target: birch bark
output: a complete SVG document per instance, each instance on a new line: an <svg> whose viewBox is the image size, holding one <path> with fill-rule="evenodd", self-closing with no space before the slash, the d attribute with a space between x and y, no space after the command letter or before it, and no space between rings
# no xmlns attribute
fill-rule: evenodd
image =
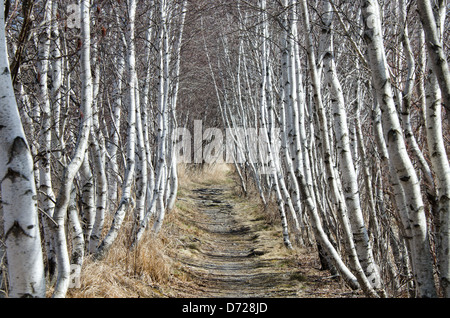
<svg viewBox="0 0 450 318"><path fill-rule="evenodd" d="M284 205L285 205L281 188L280 181L283 182L281 179L280 172L276 164L271 147L272 147L271 142L269 137L269 133L266 121L267 111L267 95L266 97L268 68L267 61L267 47L268 29L267 22L266 1L262 0L261 5L263 26L261 59L262 81L260 89L260 114L261 126L266 149L267 151L267 158L264 158L268 165L269 173L272 175L275 187L276 198L280 213L283 236L285 246L291 249L292 245L290 238Z"/></svg>
<svg viewBox="0 0 450 318"><path fill-rule="evenodd" d="M51 39L52 25L52 1L47 1L44 8L43 30L39 36L39 42L38 55L39 59L38 68L38 83L40 88L39 105L37 107L40 111L40 116L41 126L39 132L39 150L40 154L39 169L39 206L48 216L52 217L54 212L55 204L55 197L52 184L52 170L51 166L52 160L52 132L55 130L52 127L52 114L49 89L48 84L49 75ZM56 257L54 253L53 241L49 229L49 221L46 217L44 220L44 232L47 242L47 257L50 280L53 280L56 266Z"/></svg>
<svg viewBox="0 0 450 318"><path fill-rule="evenodd" d="M65 221L68 207L70 200L70 194L74 179L84 159L85 154L87 150L90 132L90 127L92 119L92 76L90 66L90 7L89 0L81 0L80 4L81 22L81 39L82 43L81 52L81 76L82 80L81 107L81 111L83 115L80 121L80 125L77 143L71 162L65 167L61 183L61 187L57 197L55 208L53 229L56 240L56 245L58 264L58 273L57 282L52 297L57 298L63 298L66 294L69 286L70 270L70 264L67 245L65 229Z"/></svg>
<svg viewBox="0 0 450 318"><path fill-rule="evenodd" d="M155 188L156 194L156 201L158 209L155 221L151 230L155 233L158 233L162 226L166 210L164 199L164 195L166 187L168 169L166 156L168 131L168 117L169 107L168 103L169 67L169 61L170 57L169 48L168 19L168 4L166 0L162 0L160 6L160 28L159 41L159 65L160 67L158 101L159 112L158 123L158 146L156 172L156 181L157 183Z"/></svg>
<svg viewBox="0 0 450 318"><path fill-rule="evenodd" d="M129 96L128 117L128 127L127 131L128 135L127 158L125 176L122 187L122 196L118 207L115 213L110 229L99 246L95 255L97 259L103 258L109 250L117 237L119 231L121 227L126 214L132 203L131 190L135 173L135 160L136 138L136 67L135 44L135 24L136 4L136 0L128 0L128 7L127 46L128 51L127 53Z"/></svg>
<svg viewBox="0 0 450 318"><path fill-rule="evenodd" d="M441 15L436 20L430 0L417 0L417 6L423 28L425 32L427 46L430 65L436 77L440 87L442 96L442 102L447 111L450 112L450 73L446 55L442 43L439 39L439 34L438 25L442 27L441 19L446 15ZM444 11L446 9L444 5L445 1L441 1L440 9ZM450 116L448 116L447 121L450 122Z"/></svg>
<svg viewBox="0 0 450 318"><path fill-rule="evenodd" d="M366 276L357 256L350 227L345 203L341 194L336 176L331 150L327 119L323 105L321 93L321 86L318 71L316 65L315 51L313 46L312 37L309 30L311 29L309 20L308 5L306 0L301 0L301 8L304 28L307 33L307 48L309 69L313 91L313 95L318 119L319 119L322 141L322 149L324 158L324 162L328 181L329 182L333 200L344 231L344 239L347 245L351 264L361 287L367 295L374 297L379 297L371 285Z"/></svg>
<svg viewBox="0 0 450 318"><path fill-rule="evenodd" d="M8 263L9 289L9 297L45 297L46 290L43 258L39 228L37 201L36 197L37 193L33 170L33 161L20 118L14 93L9 66L6 37L5 33L4 6L0 4L0 67L1 71L0 78L0 91L2 95L0 106L0 180L2 199L1 203L3 211L6 252Z"/></svg>
<svg viewBox="0 0 450 318"><path fill-rule="evenodd" d="M347 206L355 244L359 259L367 277L374 289L382 290L380 274L374 260L372 248L363 217L359 192L359 186L357 180L357 175L353 161L350 145L349 134L350 136L347 120L347 113L345 107L345 101L341 85L337 75L335 58L334 53L332 15L331 6L328 0L324 0L324 4L323 29L322 34L327 42L324 46L324 52L323 62L326 81L331 93L331 100L333 108L333 120L337 146L337 150L340 161L342 174L341 175L345 201Z"/></svg>
<svg viewBox="0 0 450 318"><path fill-rule="evenodd" d="M421 92L424 97L421 101L425 116L428 149L430 154L431 166L435 176L438 201L438 231L439 235L438 240L438 264L440 272L440 279L441 287L446 298L450 297L450 257L449 253L450 239L449 229L450 225L449 217L450 213L450 169L443 136L442 117L442 94L436 76L429 65L428 70L428 78L426 83L421 82L422 87ZM421 70L427 70L426 63L425 38L424 33L422 30L419 35L419 44L422 49L420 62ZM439 16L438 21L442 20ZM442 32L439 37L442 38Z"/></svg>

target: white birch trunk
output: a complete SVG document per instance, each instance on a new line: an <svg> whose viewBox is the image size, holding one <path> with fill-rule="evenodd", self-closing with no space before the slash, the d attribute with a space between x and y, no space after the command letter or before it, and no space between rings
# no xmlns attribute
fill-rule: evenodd
<svg viewBox="0 0 450 318"><path fill-rule="evenodd" d="M441 14L436 20L430 0L417 0L417 6L423 28L425 32L427 46L430 65L437 79L441 90L443 106L446 108L447 112L450 112L450 73L446 55L442 42L440 40L440 36L438 26L443 28L443 23L441 23L441 19L445 19L445 15ZM445 11L444 1L442 1L441 10ZM450 122L450 116L448 116L447 121Z"/></svg>
<svg viewBox="0 0 450 318"><path fill-rule="evenodd" d="M82 98L81 111L83 115L80 121L80 128L78 136L78 141L71 162L65 167L61 183L61 187L56 202L54 216L55 226L52 227L55 234L58 264L58 274L57 281L52 297L59 298L65 297L69 286L70 272L70 264L67 246L65 228L65 221L68 205L70 201L70 194L74 179L84 159L88 146L92 113L92 76L90 66L90 6L88 0L81 0L81 5L80 9L81 15L81 38L82 42L81 53L81 67L82 87L81 100Z"/></svg>
<svg viewBox="0 0 450 318"><path fill-rule="evenodd" d="M116 58L117 68L117 78L113 98L114 105L111 132L109 137L110 141L108 145L108 151L110 159L108 162L109 173L108 184L108 190L109 196L115 204L118 198L118 185L120 181L118 163L120 136L120 127L122 104L122 84L125 67L124 57L121 51ZM121 46L120 40L117 46Z"/></svg>
<svg viewBox="0 0 450 318"><path fill-rule="evenodd" d="M52 68L51 78L52 82L51 95L52 104L53 122L54 126L52 130L53 135L52 138L52 143L55 149L54 155L58 161L63 157L64 141L63 135L64 131L64 120L61 120L62 102L62 94L61 94L63 82L63 60L61 35L60 34L57 19L53 19L52 22L51 36L53 41L53 47L51 51L52 60L51 64ZM53 2L53 17L57 16L59 2Z"/></svg>
<svg viewBox="0 0 450 318"><path fill-rule="evenodd" d="M333 44L331 7L328 0L325 0L324 5L323 30L321 35L326 35L324 39L329 43L325 45L323 61L325 77L331 93L331 100L333 108L333 120L337 146L337 150L341 166L341 172L342 186L348 210L350 223L352 227L353 237L359 260L372 287L379 291L382 287L380 274L374 260L371 244L363 217L359 192L359 186L357 180L357 174L354 165L350 145L349 134L350 136L347 120L347 113L345 107L345 102L342 88L337 75Z"/></svg>
<svg viewBox="0 0 450 318"><path fill-rule="evenodd" d="M98 248L95 257L99 259L103 258L109 250L117 237L119 231L121 227L126 214L132 203L131 191L133 181L135 174L135 159L136 137L136 81L135 32L135 24L136 0L130 0L128 3L128 19L127 42L128 50L127 54L128 64L129 102L128 113L128 141L125 178L122 187L122 196L118 207L115 213L110 229Z"/></svg>
<svg viewBox="0 0 450 318"><path fill-rule="evenodd" d="M412 128L410 115L412 102L415 79L416 65L410 42L407 21L407 10L405 0L400 0L399 3L400 17L403 26L402 35L402 44L405 52L408 72L403 91L401 101L398 103L402 105L402 122L404 129L404 133L406 141L410 147L412 152L417 159L423 173L428 194L432 198L436 197L434 183L431 170L421 150L413 133Z"/></svg>
<svg viewBox="0 0 450 318"><path fill-rule="evenodd" d="M160 18L159 51L159 65L160 67L158 101L159 112L158 129L158 142L156 182L157 182L155 189L158 210L157 211L156 219L151 230L155 233L158 233L162 226L166 210L164 202L164 195L166 187L168 167L166 155L167 147L168 125L168 93L169 78L168 74L169 70L169 62L170 56L169 52L168 29L168 5L166 0L162 0L160 6Z"/></svg>
<svg viewBox="0 0 450 318"><path fill-rule="evenodd" d="M85 251L85 237L82 225L81 224L76 202L76 189L74 186L71 191L70 197L70 201L68 207L68 227L70 230L72 243L72 247L70 259L70 274L69 287L76 287L78 282L80 278L79 274L81 270L84 259Z"/></svg>
<svg viewBox="0 0 450 318"><path fill-rule="evenodd" d="M45 214L51 217L53 216L55 204L55 197L52 184L52 171L51 167L52 157L52 130L52 116L51 103L48 84L49 72L49 62L51 41L50 37L52 29L51 25L52 15L52 1L47 1L45 5L44 12L43 30L39 36L39 42L38 55L39 59L38 68L38 78L40 90L39 102L41 125L39 132L39 151L41 155L39 162L39 206ZM50 231L49 230L49 221L46 217L44 220L44 231L47 243L47 256L50 279L53 280L54 271L56 264L56 258Z"/></svg>
<svg viewBox="0 0 450 318"><path fill-rule="evenodd" d="M353 241L353 237L348 220L347 209L340 190L334 166L328 129L327 119L323 105L321 94L321 86L318 73L312 39L312 35L309 33L311 29L309 19L307 0L302 0L301 4L301 8L304 28L307 33L307 48L309 67L313 90L313 95L320 126L322 141L322 148L327 177L334 202L334 204L344 230L344 239L346 243L350 259L351 264L360 285L366 294L374 297L378 296L368 280L358 259Z"/></svg>
<svg viewBox="0 0 450 318"><path fill-rule="evenodd" d="M436 76L432 70L428 71L429 76L427 82L420 84L425 86L421 91L425 98L422 100L425 117L428 149L430 153L431 167L435 176L438 201L438 209L439 213L438 226L438 242L437 247L438 261L438 265L440 272L440 279L441 287L446 298L450 297L450 257L449 253L450 245L450 238L449 229L450 223L449 219L450 211L450 169L443 136L442 117L442 94ZM425 49L421 54L421 68L423 71L427 70L426 66ZM419 34L419 42L423 49L425 42L423 31Z"/></svg>
<svg viewBox="0 0 450 318"><path fill-rule="evenodd" d="M81 182L81 198L82 216L84 237L84 241L87 247L89 246L89 242L95 220L95 201L94 178L90 166L88 153L86 152L83 162L80 168Z"/></svg>
<svg viewBox="0 0 450 318"><path fill-rule="evenodd" d="M278 205L281 219L282 231L284 243L287 248L292 249L292 244L290 238L284 205L285 205L282 190L284 187L279 183L284 181L281 176L281 172L277 166L272 150L272 144L269 135L270 132L267 126L266 116L268 116L267 103L267 88L268 82L267 49L268 27L267 22L266 1L262 0L261 3L262 18L263 24L261 60L262 81L260 91L260 109L261 131L262 131L268 158L264 158L264 162L268 162L269 175L270 173L272 175L275 187L276 200Z"/></svg>
<svg viewBox="0 0 450 318"><path fill-rule="evenodd" d="M148 172L147 167L148 169L147 161L144 136L141 117L141 106L139 100L139 94L137 89L136 92L136 130L137 138L136 161L136 195L135 218L135 232L143 220L145 215L145 211L147 194ZM136 76L135 80L136 82L136 86L138 86L138 80Z"/></svg>
<svg viewBox="0 0 450 318"><path fill-rule="evenodd" d="M94 253L98 245L102 230L104 221L105 213L107 209L108 189L106 170L106 148L105 139L102 130L100 129L99 118L102 102L99 94L101 73L100 70L100 59L98 47L98 43L94 43L93 48L93 54L95 62L93 86L93 122L91 128L91 141L90 148L92 151L92 163L93 169L96 179L94 183L95 192L96 196L92 202L95 206L95 212L90 220L89 228L86 226L86 237L87 252Z"/></svg>
<svg viewBox="0 0 450 318"><path fill-rule="evenodd" d="M33 172L33 162L30 151L20 119L11 79L5 33L4 6L0 5L0 67L1 71L0 80L0 89L2 95L0 106L0 178L4 227L4 242L6 246L6 256L8 261L9 291L9 297L45 297L46 290L43 258L39 228L36 187Z"/></svg>
<svg viewBox="0 0 450 318"><path fill-rule="evenodd" d="M384 49L378 3L372 0L362 0L362 10L365 27L364 37L368 45L368 51L372 72L373 83L375 88L382 113L383 129L389 155L390 165L397 173L403 189L407 205L408 216L411 221L413 234L412 245L414 252L415 279L417 283L419 297L436 297L436 291L433 279L433 272L424 208L420 190L420 184L407 152L398 116L394 102L388 69Z"/></svg>
<svg viewBox="0 0 450 318"><path fill-rule="evenodd" d="M172 109L174 121L174 124L172 128L173 133L177 127L176 122L176 112L179 90L179 80L181 68L180 69L181 57L181 48L183 39L184 27L187 10L187 0L184 0L181 7L180 30L179 30L176 48L176 56L175 54L176 63L174 72L174 76L175 86L172 98ZM176 154L172 154L171 159L171 169L172 173L171 178L171 190L167 204L167 208L169 211L173 209L176 200L178 189L178 175L177 171L178 167L177 158ZM172 142L175 139L171 138ZM174 145L172 143L172 150Z"/></svg>

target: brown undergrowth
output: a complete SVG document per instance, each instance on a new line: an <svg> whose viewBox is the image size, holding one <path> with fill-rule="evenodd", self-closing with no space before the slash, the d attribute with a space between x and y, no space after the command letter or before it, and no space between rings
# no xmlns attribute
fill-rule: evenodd
<svg viewBox="0 0 450 318"><path fill-rule="evenodd" d="M133 250L129 249L133 218L130 212L116 241L105 259L96 262L87 256L83 266L80 288L69 290L68 297L75 298L118 298L203 297L214 297L243 296L238 292L260 297L350 297L355 296L327 271L321 271L316 251L312 249L298 248L287 250L282 243L281 231L276 207L271 205L264 210L255 189L249 188L246 197L242 192L231 166L219 165L214 167L192 168L179 167L179 187L176 207L167 214L161 233L156 237L147 232L138 247ZM231 231L223 236L211 232L211 225L217 224L214 209L218 209L231 217L223 220L223 227L218 228L219 232L231 227ZM246 230L238 234L236 244L232 235L235 230L232 225ZM241 253L241 250L249 255L241 259L229 253ZM228 251L225 244L238 245L235 251ZM219 259L214 253L225 253Z"/></svg>

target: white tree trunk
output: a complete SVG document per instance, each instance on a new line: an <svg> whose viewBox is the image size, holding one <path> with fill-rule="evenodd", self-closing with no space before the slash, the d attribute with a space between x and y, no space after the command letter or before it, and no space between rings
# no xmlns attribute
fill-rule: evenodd
<svg viewBox="0 0 450 318"><path fill-rule="evenodd" d="M450 170L448 158L445 147L445 142L443 137L442 116L442 94L436 76L432 70L429 70L427 83L420 83L425 87L421 89L422 94L425 94L422 100L425 117L428 149L430 153L431 167L435 175L438 200L438 204L439 218L438 222L439 226L439 234L437 247L438 261L438 265L440 272L441 287L446 298L450 297L450 257L449 253L450 245L450 238L449 229L450 223L449 219L450 211ZM421 53L421 69L424 71L428 70L426 66L425 48ZM424 48L425 42L423 30L419 36L421 47Z"/></svg>
<svg viewBox="0 0 450 318"><path fill-rule="evenodd" d="M268 163L269 174L273 177L275 188L276 199L280 213L283 237L284 243L287 248L291 249L292 245L290 238L285 209L285 202L282 191L284 189L283 184L284 180L281 175L281 172L275 161L275 158L273 152L272 143L276 141L270 139L269 135L271 132L269 127L268 129L267 120L268 112L267 105L268 99L266 95L267 91L269 70L267 63L268 55L267 43L268 31L266 5L266 1L262 0L261 5L263 26L261 60L262 81L260 91L260 116L261 130L263 134L263 139L267 153L267 158L265 158Z"/></svg>
<svg viewBox="0 0 450 318"><path fill-rule="evenodd" d="M105 213L107 209L108 193L108 187L106 171L106 157L107 153L105 140L99 121L100 111L102 107L102 99L99 94L101 73L100 70L100 53L98 49L98 43L94 43L93 48L93 54L95 62L93 86L93 122L91 128L91 140L90 147L92 154L92 164L95 177L94 187L96 195L93 204L95 204L95 213L93 213L90 225L91 229L86 229L86 235L90 235L86 239L87 252L94 253L98 245L103 227Z"/></svg>
<svg viewBox="0 0 450 318"><path fill-rule="evenodd" d="M307 33L307 49L309 66L309 70L311 77L315 105L319 121L322 140L322 148L327 179L330 184L330 188L337 213L341 221L341 224L344 230L344 240L346 243L349 254L351 264L361 287L367 295L374 297L378 296L368 280L360 263L357 256L349 223L346 206L340 190L331 151L331 145L328 130L327 120L322 100L321 91L321 86L318 71L316 65L315 53L312 40L312 35L309 33L311 29L309 19L307 0L302 0L301 4L301 8L304 28Z"/></svg>
<svg viewBox="0 0 450 318"><path fill-rule="evenodd" d="M139 100L139 94L137 89L136 91L136 130L137 138L136 161L136 195L135 218L135 231L136 231L140 223L144 220L147 194L148 172L147 167L148 169L147 160L150 160L146 156L145 142L144 135L141 117L141 106ZM138 86L138 80L136 76L136 86Z"/></svg>
<svg viewBox="0 0 450 318"><path fill-rule="evenodd" d="M439 20L445 19L445 14L441 14L436 20L430 0L417 0L417 7L425 34L426 38L426 42L430 64L439 84L441 91L443 104L447 111L450 112L450 74L446 54L442 43L440 40L440 34L438 26L443 27L443 23ZM447 1L439 1L442 3L440 9L445 12L446 9L444 3ZM447 120L450 124L450 115Z"/></svg>
<svg viewBox="0 0 450 318"><path fill-rule="evenodd" d="M324 5L323 29L322 34L327 42L325 45L323 61L326 80L331 93L331 98L334 118L333 119L337 150L341 166L341 172L342 186L348 210L350 223L352 227L353 237L360 262L372 287L378 290L382 288L380 274L374 260L371 244L363 217L359 192L359 186L357 180L357 174L354 166L350 144L349 136L350 134L347 122L347 113L345 107L345 101L341 85L337 75L335 60L334 55L332 28L332 15L330 6L328 0L325 0Z"/></svg>
<svg viewBox="0 0 450 318"><path fill-rule="evenodd" d="M0 177L4 226L6 253L8 262L9 292L9 297L45 297L45 278L37 209L36 188L33 172L33 162L28 144L23 130L11 80L5 33L4 6L0 5L0 67L1 71L0 80L1 101L0 106Z"/></svg>
<svg viewBox="0 0 450 318"><path fill-rule="evenodd" d="M414 253L415 279L418 285L418 292L420 297L436 297L436 291L433 279L433 272L424 208L420 190L420 184L407 152L398 116L394 102L389 73L385 55L378 3L372 0L362 0L362 10L365 27L364 37L368 45L368 51L372 72L373 83L375 88L382 113L383 129L389 155L390 163L397 173L403 189L407 204L407 213L412 225L413 238L412 242Z"/></svg>
<svg viewBox="0 0 450 318"><path fill-rule="evenodd" d="M93 228L95 220L95 201L94 178L90 166L88 153L86 151L85 156L82 164L80 168L81 182L81 208L82 208L81 212L83 224L84 240L87 248L89 246L89 242L90 238Z"/></svg>
<svg viewBox="0 0 450 318"><path fill-rule="evenodd" d="M112 124L110 130L108 149L110 159L108 163L109 176L108 181L108 190L109 196L114 204L115 204L118 198L118 185L120 181L118 163L118 158L120 149L119 145L120 141L120 126L122 106L122 85L125 66L124 58L122 52L120 52L116 58L117 68L117 79L115 83L115 88L113 96L114 107L112 117ZM120 48L122 42L118 41L118 45Z"/></svg>
<svg viewBox="0 0 450 318"><path fill-rule="evenodd" d="M184 0L181 6L181 16L179 24L180 26L176 47L176 56L175 54L176 64L174 74L175 87L172 95L172 108L174 123L172 127L172 133L176 130L177 126L175 121L176 119L176 112L179 90L179 80L181 68L180 69L181 57L181 48L183 39L184 27L187 10L187 0ZM167 208L169 211L173 209L176 200L178 189L178 174L177 170L178 168L177 157L175 153L172 153L171 158L171 188L170 186L171 191L168 199ZM171 138L172 142L175 139ZM172 143L172 150L174 145Z"/></svg>
<svg viewBox="0 0 450 318"><path fill-rule="evenodd" d="M51 41L50 37L52 29L51 21L52 19L52 1L47 1L44 10L43 30L39 36L39 49L38 78L40 90L39 103L41 126L39 132L39 150L41 155L39 162L39 206L48 216L52 217L54 212L55 203L55 197L52 184L52 170L51 166L52 160L52 133L55 129L52 126L52 113L48 83L49 73L49 62ZM54 253L53 241L49 229L48 219L44 219L44 232L47 243L47 256L50 279L53 280L54 271L56 264L56 257Z"/></svg>
<svg viewBox="0 0 450 318"><path fill-rule="evenodd" d="M70 197L70 201L68 207L68 227L70 230L72 243L72 247L70 259L70 274L69 289L71 286L75 287L80 278L79 274L80 274L84 259L85 251L85 237L83 229L81 224L76 202L76 189L74 186L71 191Z"/></svg>
<svg viewBox="0 0 450 318"><path fill-rule="evenodd" d="M158 147L156 173L156 188L155 186L157 205L158 208L156 218L151 231L157 234L160 230L165 216L166 208L164 201L164 195L166 187L168 169L166 156L167 149L168 127L168 115L169 111L168 107L169 70L169 62L170 58L169 47L168 20L168 4L166 0L162 0L160 6L160 29L161 27L159 38L159 62L160 68L158 100L159 113L158 120Z"/></svg>
<svg viewBox="0 0 450 318"><path fill-rule="evenodd" d="M70 201L70 194L74 179L84 159L88 146L92 113L92 76L90 66L90 5L88 0L81 0L81 5L80 9L81 15L81 37L82 41L81 54L81 75L82 79L81 108L82 116L80 119L80 128L78 136L78 141L71 162L65 167L61 183L61 187L56 202L53 220L54 219L56 226L52 226L55 234L58 264L58 276L56 285L53 294L53 298L58 298L65 297L69 286L70 272L70 264L67 246L65 228L65 221L68 205Z"/></svg>

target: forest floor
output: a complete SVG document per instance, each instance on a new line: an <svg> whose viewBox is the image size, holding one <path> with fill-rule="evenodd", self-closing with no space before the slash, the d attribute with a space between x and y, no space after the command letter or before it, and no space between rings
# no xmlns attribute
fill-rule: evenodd
<svg viewBox="0 0 450 318"><path fill-rule="evenodd" d="M168 228L177 233L177 245L167 252L172 259L180 280L173 280L169 290L165 292L168 297L234 298L253 297L288 298L292 297L311 298L325 298L356 297L353 293L327 271L320 270L320 265L316 251L296 248L292 250L285 248L276 214L271 216L270 211L262 211L257 197L251 198L240 195L238 185L231 172L226 169L217 169L209 175L205 173L201 178L192 178L187 182L181 182L177 205L177 217L171 218ZM272 214L278 213L274 207Z"/></svg>
<svg viewBox="0 0 450 318"><path fill-rule="evenodd" d="M133 213L128 214L118 238L104 260L96 261L88 256L83 265L80 288L69 289L68 298L285 298L348 298L362 296L348 289L340 279L332 276L328 270L321 270L317 250L295 247L292 251L284 247L278 211L274 204L265 210L261 205L258 195L250 190L247 196L242 195L238 180L227 165L213 169L201 171L179 171L179 186L176 207L166 215L161 233L156 238L148 231L137 248L130 250L130 241L133 225Z"/></svg>

